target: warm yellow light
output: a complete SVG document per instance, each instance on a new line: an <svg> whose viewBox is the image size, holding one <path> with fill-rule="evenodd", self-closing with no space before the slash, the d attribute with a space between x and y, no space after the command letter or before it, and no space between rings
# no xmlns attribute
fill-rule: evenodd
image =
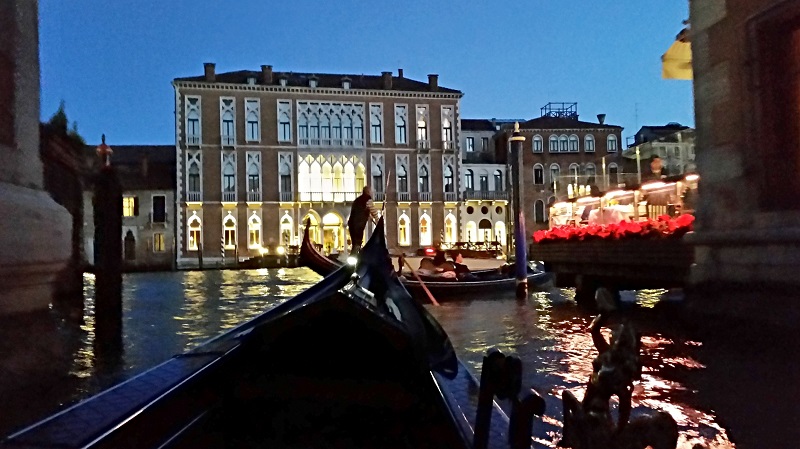
<svg viewBox="0 0 800 449"><path fill-rule="evenodd" d="M259 253L263 256L264 254L268 254L269 252L268 248L259 247Z"/></svg>
<svg viewBox="0 0 800 449"><path fill-rule="evenodd" d="M357 262L357 258L353 256L349 256L347 259L347 263L352 266L355 266Z"/></svg>
<svg viewBox="0 0 800 449"><path fill-rule="evenodd" d="M658 181L658 182L649 183L641 186L642 191L643 190L650 190L664 187L667 185L663 182Z"/></svg>
<svg viewBox="0 0 800 449"><path fill-rule="evenodd" d="M584 197L577 199L578 204L579 203L585 203L596 202L600 200L598 198L590 197Z"/></svg>
<svg viewBox="0 0 800 449"><path fill-rule="evenodd" d="M699 175L695 174L690 174L685 177L685 180L691 182L691 181L695 181L699 179Z"/></svg>
<svg viewBox="0 0 800 449"><path fill-rule="evenodd" d="M610 191L605 194L603 198L609 199L615 197L634 193L629 191L621 190L613 190L615 191Z"/></svg>
<svg viewBox="0 0 800 449"><path fill-rule="evenodd" d="M280 255L286 254L285 253L286 249L282 246L278 246L276 250L277 254Z"/></svg>
<svg viewBox="0 0 800 449"><path fill-rule="evenodd" d="M555 203L552 207L557 208L564 208L568 207L570 203L566 202L557 202L559 203Z"/></svg>

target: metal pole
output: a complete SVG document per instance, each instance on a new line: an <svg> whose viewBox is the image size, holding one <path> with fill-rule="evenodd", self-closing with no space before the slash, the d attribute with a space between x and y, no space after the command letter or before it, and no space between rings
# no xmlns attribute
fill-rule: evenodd
<svg viewBox="0 0 800 449"><path fill-rule="evenodd" d="M637 182L640 186L641 182L641 169L640 150L638 146L636 149L637 170Z"/></svg>
<svg viewBox="0 0 800 449"><path fill-rule="evenodd" d="M524 197L524 188L520 174L522 165L523 149L522 149L525 138L520 134L518 121L514 127L514 131L511 138L512 172L513 183L512 187L514 218L515 261L516 273L516 296L518 299L527 298L527 254L524 215L522 207L522 200Z"/></svg>

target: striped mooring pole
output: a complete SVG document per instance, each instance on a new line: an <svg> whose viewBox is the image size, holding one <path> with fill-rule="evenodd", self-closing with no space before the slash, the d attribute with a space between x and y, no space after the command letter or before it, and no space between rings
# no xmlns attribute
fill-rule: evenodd
<svg viewBox="0 0 800 449"><path fill-rule="evenodd" d="M221 265L224 266L225 262L225 241L224 237L225 236L221 237Z"/></svg>

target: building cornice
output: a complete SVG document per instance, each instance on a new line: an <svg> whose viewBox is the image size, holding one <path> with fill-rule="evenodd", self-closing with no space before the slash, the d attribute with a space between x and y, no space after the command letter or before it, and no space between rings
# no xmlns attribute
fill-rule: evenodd
<svg viewBox="0 0 800 449"><path fill-rule="evenodd" d="M296 87L292 86L273 86L220 83L213 83L189 81L173 81L172 85L176 90L181 88L203 90L255 92L262 92L319 96L335 96L339 97L346 96L369 97L408 98L443 99L453 99L457 100L463 97L463 93L424 92L406 91L392 91L357 89L325 88Z"/></svg>
<svg viewBox="0 0 800 449"><path fill-rule="evenodd" d="M529 132L533 133L538 132L560 133L573 132L571 133L582 132L610 132L624 129L621 127L610 127L608 128L521 128L519 132Z"/></svg>

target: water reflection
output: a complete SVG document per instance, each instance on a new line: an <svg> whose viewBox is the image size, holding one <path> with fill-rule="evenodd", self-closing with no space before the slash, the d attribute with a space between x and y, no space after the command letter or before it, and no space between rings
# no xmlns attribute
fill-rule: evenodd
<svg viewBox="0 0 800 449"><path fill-rule="evenodd" d="M112 357L99 353L95 330L94 277L85 275L84 293L86 300L83 316L76 322L56 321L52 328L39 331L39 347L26 366L47 367L46 375L22 375L36 370L29 368L11 382L6 380L6 390L19 390L12 400L3 399L3 406L27 405L25 412L11 418L0 419L0 434L4 434L189 349L305 290L309 286L319 281L320 277L307 269L263 269L235 271L201 271L125 274L124 279L123 306L123 349ZM491 346L520 357L524 366L524 385L533 387L545 397L548 409L544 422L535 426L538 441L547 447L554 444L561 430L561 393L567 389L581 399L591 371L591 362L596 352L587 328L594 316L574 306L574 291L567 289L554 289L546 292L533 292L526 301L516 301L512 295L493 299L450 302L429 309L447 331L460 356L478 376L483 355ZM625 314L643 336L643 376L633 395L634 415L648 408L667 410L681 426L680 449L690 449L696 442L711 448L734 448L727 431L708 404L717 405L713 379L709 379L707 341L691 337L673 323L664 299L672 299L670 294L662 289L636 292L623 292L623 299L630 307Z"/></svg>
<svg viewBox="0 0 800 449"><path fill-rule="evenodd" d="M548 411L544 423L534 427L538 442L546 446L555 446L561 429L561 393L569 389L579 400L583 397L586 383L592 371L591 361L598 354L587 329L594 316L576 307L573 302L574 292L568 289L554 289L546 292L533 292L528 300L521 302L508 297L462 303L445 303L440 307L428 307L448 332L460 355L477 371L487 350L496 347L506 353L519 355L523 363L523 385L533 387L545 397ZM687 386L693 373L703 371L704 365L696 360L695 352L702 344L684 337L654 311L665 298L669 299L669 292L662 290L650 290L639 292L623 292L623 299L630 308L626 313L642 336L642 353L643 373L642 380L636 386L633 397L633 417L651 408L669 412L679 424L681 432L678 448L691 449L698 443L711 448L731 448L735 447L711 410L705 410L698 404L691 387ZM610 337L610 330L605 329L606 338Z"/></svg>

